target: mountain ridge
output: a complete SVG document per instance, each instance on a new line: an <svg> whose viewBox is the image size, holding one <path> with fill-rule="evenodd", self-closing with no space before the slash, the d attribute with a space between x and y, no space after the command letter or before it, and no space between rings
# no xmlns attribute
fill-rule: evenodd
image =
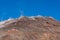
<svg viewBox="0 0 60 40"><path fill-rule="evenodd" d="M60 38L59 34L60 36L60 22L51 17L38 16L34 16L28 17L23 16L15 19L9 19L5 21L1 22L0 23L1 23L0 26L0 33L1 31L0 36L0 40L60 40L59 38ZM2 28L2 26L3 26L3 27Z"/></svg>

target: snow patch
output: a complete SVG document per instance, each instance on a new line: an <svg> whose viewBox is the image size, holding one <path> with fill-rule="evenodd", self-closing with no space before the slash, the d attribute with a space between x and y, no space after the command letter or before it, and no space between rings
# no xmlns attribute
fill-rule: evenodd
<svg viewBox="0 0 60 40"><path fill-rule="evenodd" d="M55 19L51 16L48 17L53 19Z"/></svg>
<svg viewBox="0 0 60 40"><path fill-rule="evenodd" d="M3 23L4 25L6 21L1 21L0 24L0 28L4 27Z"/></svg>
<svg viewBox="0 0 60 40"><path fill-rule="evenodd" d="M9 24L16 21L13 20L15 19L9 18L8 20L2 21L0 23L0 28L4 27Z"/></svg>
<svg viewBox="0 0 60 40"><path fill-rule="evenodd" d="M35 20L35 16L31 16L27 18L32 18L30 19Z"/></svg>
<svg viewBox="0 0 60 40"><path fill-rule="evenodd" d="M44 17L42 15L38 15L35 17Z"/></svg>

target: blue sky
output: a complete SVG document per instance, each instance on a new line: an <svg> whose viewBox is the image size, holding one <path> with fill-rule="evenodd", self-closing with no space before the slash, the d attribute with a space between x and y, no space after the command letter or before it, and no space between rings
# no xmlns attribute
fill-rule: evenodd
<svg viewBox="0 0 60 40"><path fill-rule="evenodd" d="M60 20L60 0L0 0L0 20L5 20L9 18L9 17L16 18L20 16L22 11L24 13L21 15L28 16L33 16L40 15L47 16L51 16L58 20Z"/></svg>

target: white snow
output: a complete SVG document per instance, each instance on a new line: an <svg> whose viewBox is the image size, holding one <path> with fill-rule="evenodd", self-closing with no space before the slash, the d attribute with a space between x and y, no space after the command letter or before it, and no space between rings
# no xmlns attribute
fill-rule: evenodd
<svg viewBox="0 0 60 40"><path fill-rule="evenodd" d="M20 19L24 17L22 14L18 19Z"/></svg>
<svg viewBox="0 0 60 40"><path fill-rule="evenodd" d="M0 24L0 28L4 27L3 23L4 25L6 21L1 21Z"/></svg>
<svg viewBox="0 0 60 40"><path fill-rule="evenodd" d="M53 19L55 19L51 16L48 17Z"/></svg>
<svg viewBox="0 0 60 40"><path fill-rule="evenodd" d="M8 20L2 21L0 23L0 28L4 27L9 24L17 21L16 20L16 19L10 18ZM38 15L36 16L31 16L27 18L32 18L30 19L35 20L35 17L37 17L46 18L40 15ZM19 16L21 17L17 18L18 19L20 19L24 17L25 16ZM53 17L49 16L49 18L55 19Z"/></svg>
<svg viewBox="0 0 60 40"><path fill-rule="evenodd" d="M0 23L0 28L4 27L9 24L16 21L13 20L15 19L9 18L8 20L2 21Z"/></svg>
<svg viewBox="0 0 60 40"><path fill-rule="evenodd" d="M32 18L30 19L35 20L35 16L31 16L27 18Z"/></svg>
<svg viewBox="0 0 60 40"><path fill-rule="evenodd" d="M44 17L42 15L38 15L35 17Z"/></svg>
<svg viewBox="0 0 60 40"><path fill-rule="evenodd" d="M0 25L5 23L7 21L2 21L1 20Z"/></svg>

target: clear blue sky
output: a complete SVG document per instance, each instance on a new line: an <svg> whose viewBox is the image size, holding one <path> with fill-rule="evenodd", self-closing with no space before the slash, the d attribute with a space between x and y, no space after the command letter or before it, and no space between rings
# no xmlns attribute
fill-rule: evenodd
<svg viewBox="0 0 60 40"><path fill-rule="evenodd" d="M10 17L16 18L20 16L22 11L23 13L23 15L26 16L33 16L40 15L47 16L51 16L57 19L58 20L60 20L60 0L0 0L0 20L4 20L9 18Z"/></svg>

